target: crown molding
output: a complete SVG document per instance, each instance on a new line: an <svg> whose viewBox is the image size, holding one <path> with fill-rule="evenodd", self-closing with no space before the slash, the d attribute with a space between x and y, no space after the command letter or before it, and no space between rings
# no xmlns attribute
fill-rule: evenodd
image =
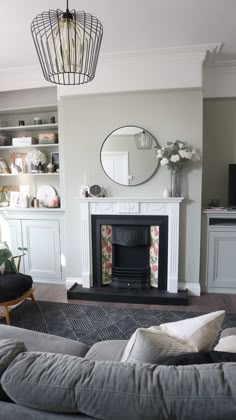
<svg viewBox="0 0 236 420"><path fill-rule="evenodd" d="M203 95L205 98L236 97L236 59L230 60L216 60L209 65L204 68L203 77Z"/></svg>
<svg viewBox="0 0 236 420"><path fill-rule="evenodd" d="M222 44L217 43L215 44L208 44L136 51L121 52L101 55L99 59L97 71L95 79L91 82L87 84L78 86L58 86L58 96L63 96L83 94L106 93L130 91L149 90L181 89L186 88L202 88L202 66L207 54L218 54ZM4 69L0 69L0 91L6 91L23 89L56 86L53 84L49 83L44 80L41 69L39 65L21 67Z"/></svg>

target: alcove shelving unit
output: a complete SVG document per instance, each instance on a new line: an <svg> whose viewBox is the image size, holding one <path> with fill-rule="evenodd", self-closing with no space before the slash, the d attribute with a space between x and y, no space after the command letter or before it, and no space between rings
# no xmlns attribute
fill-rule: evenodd
<svg viewBox="0 0 236 420"><path fill-rule="evenodd" d="M60 180L60 165L59 142L38 144L37 140L40 133L59 133L57 105L53 105L25 107L0 109L0 165L0 191L8 191L8 196L13 191L28 191L29 201L29 209L22 206L7 206L5 202L0 205L0 241L6 241L15 255L24 251L21 267L21 272L31 275L34 281L45 283L63 283L65 279L65 268L61 257L65 255L64 226L64 210L60 208L50 208L41 204L39 208L33 208L31 204L40 187L53 187L57 195L61 197ZM43 167L43 172L30 172L33 170L27 164L26 154L34 149L45 152L47 156L47 162ZM12 145L8 143L4 145L5 135L11 137L33 137L37 144L21 145ZM56 172L48 172L47 165L52 160L52 153L56 154L58 167ZM42 119L42 124L34 124L34 118ZM14 173L4 173L4 163L8 164L6 170ZM19 121L24 121L24 125L19 125ZM18 165L18 162L24 162L23 166ZM11 163L16 162L13 170ZM50 122L52 116L55 123Z"/></svg>
<svg viewBox="0 0 236 420"><path fill-rule="evenodd" d="M58 133L58 119L57 105L46 105L48 106L23 107L12 109L0 109L0 137L7 136L11 139L14 137L31 137L37 139L40 133ZM44 164L44 173L33 173L29 170L19 171L19 173L5 173L0 169L0 187L10 187L10 189L18 188L21 189L23 185L28 187L29 195L30 198L37 196L37 192L40 187L45 184L50 185L54 188L60 197L60 175L59 171L50 173ZM34 149L45 152L49 163L51 160L52 153L59 153L59 143L49 143L25 145L4 145L1 140L0 151L0 158L2 158L9 168L14 157L21 156L25 158L27 153ZM33 124L35 117L42 119L42 124ZM50 117L54 117L56 123L50 123ZM19 125L19 121L24 121L25 125ZM12 183L9 186L9 177ZM5 124L7 126L1 126Z"/></svg>

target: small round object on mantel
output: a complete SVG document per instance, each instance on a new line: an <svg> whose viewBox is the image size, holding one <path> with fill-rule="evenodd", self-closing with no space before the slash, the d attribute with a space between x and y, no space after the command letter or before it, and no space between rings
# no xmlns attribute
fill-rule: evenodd
<svg viewBox="0 0 236 420"><path fill-rule="evenodd" d="M93 197L97 197L101 196L102 190L100 186L98 185L92 185L90 188L90 195Z"/></svg>

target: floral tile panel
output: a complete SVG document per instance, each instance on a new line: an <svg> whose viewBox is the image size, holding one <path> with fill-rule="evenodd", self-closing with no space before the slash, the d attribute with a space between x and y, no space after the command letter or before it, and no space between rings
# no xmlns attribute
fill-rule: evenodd
<svg viewBox="0 0 236 420"><path fill-rule="evenodd" d="M159 262L159 226L150 226L150 240L151 238L150 249L149 259L150 269L150 282L152 287L158 287L158 282Z"/></svg>
<svg viewBox="0 0 236 420"><path fill-rule="evenodd" d="M101 248L102 270L102 283L103 285L112 283L112 226L110 225L101 225Z"/></svg>

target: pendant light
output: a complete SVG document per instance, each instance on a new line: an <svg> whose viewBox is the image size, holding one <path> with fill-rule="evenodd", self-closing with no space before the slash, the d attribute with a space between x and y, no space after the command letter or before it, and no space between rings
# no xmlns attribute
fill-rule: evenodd
<svg viewBox="0 0 236 420"><path fill-rule="evenodd" d="M153 142L153 138L149 133L144 130L142 130L134 135L136 145L137 149L142 150L147 150L152 148Z"/></svg>
<svg viewBox="0 0 236 420"><path fill-rule="evenodd" d="M96 17L82 11L69 10L68 0L65 13L61 9L54 10L50 10L36 16L31 23L31 31L34 42L44 77L48 81L56 84L65 85L77 85L89 82L94 79L103 33L103 27L100 21Z"/></svg>

